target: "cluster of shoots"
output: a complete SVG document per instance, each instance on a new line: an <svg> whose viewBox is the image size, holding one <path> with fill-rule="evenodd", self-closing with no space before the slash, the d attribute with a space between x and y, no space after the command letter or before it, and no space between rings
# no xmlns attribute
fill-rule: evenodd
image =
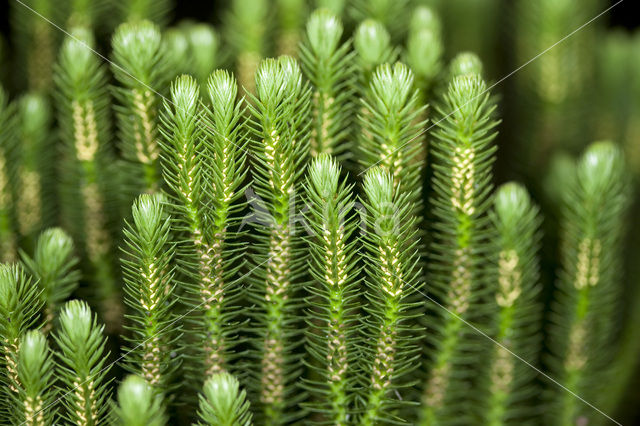
<svg viewBox="0 0 640 426"><path fill-rule="evenodd" d="M107 16L103 2L70 1L57 13L49 0L26 1L15 7L19 44L42 47L40 59L27 52L20 57L29 91L15 100L0 89L0 340L1 420L12 424L145 425L191 424L226 425L333 424L337 425L592 424L602 421L603 387L614 378L623 286L623 240L633 185L623 152L612 141L593 142L577 161L566 157L555 174L563 179L551 193L560 230L557 280L545 284L541 258L543 213L523 183L508 182L494 188L500 103L477 55L465 51L444 62L444 28L436 9L404 1L319 1L316 11L302 0L232 0L220 32L209 24L184 22L168 29L170 1L115 1L117 16Z"/></svg>

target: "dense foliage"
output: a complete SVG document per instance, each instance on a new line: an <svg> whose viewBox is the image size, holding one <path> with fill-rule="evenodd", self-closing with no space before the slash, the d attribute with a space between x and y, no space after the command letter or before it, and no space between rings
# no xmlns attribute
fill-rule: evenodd
<svg viewBox="0 0 640 426"><path fill-rule="evenodd" d="M606 7L600 0L520 0L508 3L514 20L513 54L524 65L505 77L497 72L499 0L229 0L215 16L221 25L173 19L171 0L12 0L10 45L0 40L0 320L0 424L154 425L179 424L238 425L262 424L583 425L617 423L640 354L638 236L629 217L638 210L635 183L640 172L640 61L638 43L621 34L609 35L598 21ZM597 39L599 58L590 50ZM632 74L630 90L622 88Z"/></svg>

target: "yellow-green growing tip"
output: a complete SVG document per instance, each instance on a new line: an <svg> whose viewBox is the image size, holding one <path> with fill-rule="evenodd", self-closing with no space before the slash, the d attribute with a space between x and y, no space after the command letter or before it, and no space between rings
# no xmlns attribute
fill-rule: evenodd
<svg viewBox="0 0 640 426"><path fill-rule="evenodd" d="M363 184L364 190L370 203L375 207L384 207L393 201L394 193L394 185L392 176L384 167L373 167L366 171Z"/></svg>
<svg viewBox="0 0 640 426"><path fill-rule="evenodd" d="M475 53L469 52L462 52L453 59L450 66L450 75L452 79L454 79L459 76L475 74L478 75L482 75L483 69L483 65L481 60Z"/></svg>
<svg viewBox="0 0 640 426"><path fill-rule="evenodd" d="M371 88L374 92L382 101L388 109L395 110L403 106L413 86L414 77L412 71L405 65L398 62L392 66L388 64L382 64L376 70L372 78L371 84Z"/></svg>
<svg viewBox="0 0 640 426"><path fill-rule="evenodd" d="M232 74L225 70L219 70L212 72L208 79L207 86L214 108L217 105L229 105L236 101L237 93L237 85L235 77Z"/></svg>
<svg viewBox="0 0 640 426"><path fill-rule="evenodd" d="M328 10L324 9L317 9L310 17L307 23L306 30L310 45L316 55L325 58L329 57L336 49L343 32L343 27L339 18Z"/></svg>
<svg viewBox="0 0 640 426"><path fill-rule="evenodd" d="M156 391L143 379L134 375L128 375L122 382L118 390L118 407L116 411L120 419L121 424L125 426L149 425L156 426L166 424L166 420Z"/></svg>
<svg viewBox="0 0 640 426"><path fill-rule="evenodd" d="M200 97L199 86L197 80L193 77L189 75L181 75L174 80L171 87L171 98L176 111L176 118L181 118L187 120L192 120L196 116Z"/></svg>
<svg viewBox="0 0 640 426"><path fill-rule="evenodd" d="M74 244L72 239L65 231L60 228L51 228L42 232L38 239L36 249L36 258L41 262L41 266L46 267L47 265L51 265L51 269L56 269L59 265L61 263L71 255L74 249Z"/></svg>
<svg viewBox="0 0 640 426"><path fill-rule="evenodd" d="M599 141L591 144L584 153L578 165L578 178L587 192L592 195L603 194L611 190L614 186L622 183L625 177L626 167L623 153L617 145L609 141Z"/></svg>
<svg viewBox="0 0 640 426"><path fill-rule="evenodd" d="M158 26L147 20L138 21L123 23L115 31L112 41L113 50L115 57L126 58L129 65L134 72L154 65L153 60L159 49L161 44L162 38L160 30Z"/></svg>
<svg viewBox="0 0 640 426"><path fill-rule="evenodd" d="M48 343L46 338L40 330L28 330L22 338L20 345L19 356L20 354L20 361L27 364L30 364L32 360L40 360L47 354L48 348Z"/></svg>
<svg viewBox="0 0 640 426"><path fill-rule="evenodd" d="M164 215L162 201L159 197L153 194L141 194L133 205L132 210L133 219L137 229L142 233L144 238L148 240L152 240L162 223Z"/></svg>
<svg viewBox="0 0 640 426"><path fill-rule="evenodd" d="M380 59L390 47L390 35L382 23L371 19L367 19L360 24L356 31L354 39L354 47L358 54L365 63L378 63Z"/></svg>
<svg viewBox="0 0 640 426"><path fill-rule="evenodd" d="M335 159L329 155L321 152L311 163L309 170L309 174L310 180L318 192L324 196L330 194L334 194L337 190L340 173L340 167Z"/></svg>
<svg viewBox="0 0 640 426"><path fill-rule="evenodd" d="M84 73L86 71L88 62L93 59L94 54L93 49L95 42L94 38L91 32L84 28L73 28L62 44L60 55L63 59L65 66L70 69L66 70L73 75Z"/></svg>
<svg viewBox="0 0 640 426"><path fill-rule="evenodd" d="M524 212L528 211L531 206L531 199L525 187L519 183L513 182L509 182L502 185L497 189L494 200L494 204L496 212L501 219L501 221L506 223L510 222L512 218L516 219L522 216Z"/></svg>
<svg viewBox="0 0 640 426"><path fill-rule="evenodd" d="M409 32L412 33L427 29L437 34L441 34L441 26L442 26L440 18L433 10L433 9L427 6L423 5L416 7L410 21Z"/></svg>
<svg viewBox="0 0 640 426"><path fill-rule="evenodd" d="M198 24L193 24L186 26L186 35L196 50L194 53L198 54L197 49L207 49L216 50L218 43L218 36L213 26L203 23Z"/></svg>
<svg viewBox="0 0 640 426"><path fill-rule="evenodd" d="M79 300L71 300L64 305L59 317L61 327L72 340L77 341L85 342L89 336L94 320L92 312L89 306L86 302Z"/></svg>
<svg viewBox="0 0 640 426"><path fill-rule="evenodd" d="M284 55L277 58L268 58L263 60L260 64L256 73L256 87L259 98L264 102L272 102L276 104L286 97L296 92L301 88L302 82L302 76L300 68L295 59L289 56Z"/></svg>

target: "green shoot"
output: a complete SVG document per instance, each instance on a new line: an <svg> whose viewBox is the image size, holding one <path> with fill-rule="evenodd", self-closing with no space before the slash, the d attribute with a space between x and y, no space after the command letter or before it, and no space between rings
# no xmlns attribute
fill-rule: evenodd
<svg viewBox="0 0 640 426"><path fill-rule="evenodd" d="M62 383L61 391L62 403L65 409L62 415L65 420L73 424L92 426L100 424L104 421L107 413L109 393L107 376L110 368L105 350L106 339L103 335L104 326L98 325L97 320L86 303L75 300L66 303L61 311L59 328L53 336L60 350L56 353L58 360L57 376Z"/></svg>
<svg viewBox="0 0 640 426"><path fill-rule="evenodd" d="M118 406L113 406L111 414L112 419L111 423L120 426L163 426L168 423L161 397L157 394L152 386L142 378L134 375L128 375L121 383L118 390Z"/></svg>
<svg viewBox="0 0 640 426"><path fill-rule="evenodd" d="M246 394L244 390L240 390L239 384L235 377L227 373L215 373L204 383L203 394L200 395L199 416L201 420L200 425L221 426L250 426L252 423L252 415L249 409L249 403L246 399Z"/></svg>
<svg viewBox="0 0 640 426"><path fill-rule="evenodd" d="M352 120L350 116L353 112L352 98L355 73L353 62L354 55L350 50L350 43L340 44L343 31L342 23L336 16L325 10L318 10L311 15L307 23L305 36L300 47L300 55L303 73L312 84L312 113L313 117L312 134L310 140L310 152L313 157L325 153L341 158L351 154L350 134L349 133Z"/></svg>
<svg viewBox="0 0 640 426"><path fill-rule="evenodd" d="M14 191L15 171L13 166L16 148L16 123L15 106L8 103L8 97L2 87L0 87L0 261L5 262L11 262L15 260L17 256L17 241L14 225L14 204L15 196Z"/></svg>
<svg viewBox="0 0 640 426"><path fill-rule="evenodd" d="M267 59L262 62L256 75L256 96L252 96L251 112L253 117L252 126L255 132L254 155L254 188L264 205L256 214L258 236L251 296L259 308L257 317L261 366L256 389L259 393L263 411L260 421L269 424L283 424L287 419L286 408L296 402L293 380L299 361L293 350L299 343L300 330L295 323L298 292L305 259L300 237L296 232L294 219L295 198L300 188L300 178L305 169L308 149L310 89L302 83L301 71L293 58L283 56L276 59Z"/></svg>
<svg viewBox="0 0 640 426"><path fill-rule="evenodd" d="M430 372L423 396L420 422L425 425L438 424L470 414L465 404L469 399L464 397L473 368L473 351L479 347L470 336L471 330L463 323L473 319L477 312L476 305L480 302L476 296L482 287L485 277L481 264L489 249L489 236L485 228L487 212L490 206L491 170L496 148L493 144L497 122L493 117L495 106L491 101L484 82L478 74L467 74L455 78L450 84L440 114L443 118L438 121L432 148L435 159L433 182L434 191L431 203L436 220L433 233L431 274L434 294L441 306L430 306L434 311L436 324Z"/></svg>
<svg viewBox="0 0 640 426"><path fill-rule="evenodd" d="M53 425L56 408L56 391L54 387L54 364L52 354L45 336L40 331L32 330L24 334L20 341L19 352L17 359L18 380L19 384L13 416L14 424L33 426L44 426Z"/></svg>
<svg viewBox="0 0 640 426"><path fill-rule="evenodd" d="M340 168L332 157L322 154L311 163L306 182L306 205L310 210L305 214L310 235L308 239L311 253L310 271L314 281L308 286L311 296L307 300L310 307L307 317L308 326L307 339L308 351L314 358L315 364L309 363L321 379L312 379L307 386L313 398L308 405L311 410L322 414L326 421L338 425L347 425L353 416L352 394L355 388L355 353L358 327L355 306L359 269L357 265L356 242L351 239L357 226L353 209L352 188L344 181L340 182Z"/></svg>
<svg viewBox="0 0 640 426"><path fill-rule="evenodd" d="M579 395L597 406L602 395L598 390L599 384L606 380L614 351L614 336L617 325L618 296L622 285L620 277L621 242L624 230L623 223L629 199L629 176L621 150L610 142L599 142L591 145L583 155L576 169L576 175L564 190L562 217L563 240L561 246L562 266L552 309L553 314L549 329L552 356L549 360L549 364L558 379L570 392L556 387L550 388L551 408L549 415L557 425L571 425L583 419L590 422L599 419L600 414L576 398L573 394Z"/></svg>
<svg viewBox="0 0 640 426"><path fill-rule="evenodd" d="M124 23L117 28L112 40L113 56L112 70L119 84L114 93L119 103L117 110L119 137L123 154L130 163L132 176L129 183L134 194L145 191L154 193L160 190L161 180L159 157L160 153L158 128L159 122L158 116L162 94L165 90L170 76L170 72L159 28L148 21L137 21L133 23Z"/></svg>
<svg viewBox="0 0 640 426"><path fill-rule="evenodd" d="M413 73L403 64L397 63L393 66L386 64L379 66L374 73L369 87L362 102L362 113L360 117L361 135L359 142L361 167L365 170L378 165L386 169L392 176L399 192L407 194L408 200L416 211L420 211L422 202L422 176L421 171L424 167L425 155L421 134L424 123L419 120L425 108L418 104L419 95L413 84Z"/></svg>
<svg viewBox="0 0 640 426"><path fill-rule="evenodd" d="M0 378L5 402L9 401L20 389L20 384L18 367L20 339L27 330L36 324L41 305L39 298L39 290L37 286L31 279L27 277L22 267L17 265L0 264L0 324L1 354L0 367L1 371ZM6 408L5 404L1 404L2 408Z"/></svg>
<svg viewBox="0 0 640 426"><path fill-rule="evenodd" d="M41 234L37 241L33 258L21 251L21 258L27 270L37 282L41 290L40 297L44 306L44 323L41 330L46 334L53 328L55 319L59 308L78 286L81 275L77 268L79 260L74 253L74 245L71 237L59 228L51 228Z"/></svg>
<svg viewBox="0 0 640 426"><path fill-rule="evenodd" d="M413 385L412 373L419 366L416 359L419 351L417 343L418 330L412 321L418 316L418 304L414 301L422 286L422 272L419 267L418 238L415 229L416 217L413 213L414 209L406 193L398 192L393 176L384 169L376 167L366 173L363 186L366 197L363 201L366 211L366 229L364 235L364 245L366 249L366 316L363 320L362 377L362 393L363 412L358 423L365 425L374 425L383 422L398 422L398 411L406 402L402 395L403 388Z"/></svg>
<svg viewBox="0 0 640 426"><path fill-rule="evenodd" d="M122 311L114 263L112 258L114 242L109 225L110 219L107 206L113 201L110 194L116 191L110 174L109 165L112 160L111 141L111 124L109 118L110 99L107 84L108 78L106 69L91 49L93 45L93 37L85 30L78 30L64 41L55 70L56 93L58 110L58 117L63 145L61 173L61 210L64 227L72 236L86 262L85 269L95 285L97 298L100 304L101 314L110 330L119 329Z"/></svg>
<svg viewBox="0 0 640 426"><path fill-rule="evenodd" d="M52 221L54 214L54 208L55 194L53 185L55 158L51 135L52 113L47 97L31 94L27 94L19 102L19 136L20 142L17 155L19 164L16 177L17 194L16 205L16 210L22 213L17 218L19 233L24 237L33 237Z"/></svg>
<svg viewBox="0 0 640 426"><path fill-rule="evenodd" d="M268 42L271 28L269 24L270 12L270 2L266 0L232 0L228 14L225 21L225 34L234 52L235 60L235 71L240 85L250 93L255 93L255 84L254 75L264 55L271 50Z"/></svg>
<svg viewBox="0 0 640 426"><path fill-rule="evenodd" d="M173 259L173 245L170 241L170 219L163 210L161 197L144 194L137 199L132 208L132 223L124 229L125 243L123 249L125 256L122 261L123 265L125 285L125 302L130 308L126 327L131 333L127 340L131 349L126 351L125 366L131 371L141 376L160 394L168 393L177 363L175 355L175 339L179 334L179 327L172 312L175 304L175 285L171 263Z"/></svg>
<svg viewBox="0 0 640 426"><path fill-rule="evenodd" d="M536 332L540 319L541 307L538 300L540 289L538 251L540 243L540 229L541 220L538 208L534 205L524 187L515 183L507 183L498 188L490 215L495 241L492 245L492 255L493 260L490 286L494 300L492 310L495 344L489 347L489 356L485 371L489 373L482 385L483 404L481 412L487 425L501 425L509 421L528 422L536 415L527 402L536 390L535 381L536 371L518 359L514 354L531 364L536 363L540 340Z"/></svg>

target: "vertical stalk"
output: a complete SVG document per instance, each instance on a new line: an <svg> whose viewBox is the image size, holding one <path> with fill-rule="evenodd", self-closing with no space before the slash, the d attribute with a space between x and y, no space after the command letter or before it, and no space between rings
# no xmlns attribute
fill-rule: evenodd
<svg viewBox="0 0 640 426"><path fill-rule="evenodd" d="M358 341L355 331L357 324L355 301L358 281L356 277L358 273L355 242L351 239L356 228L351 189L344 181L340 182L340 169L336 160L322 153L311 163L305 186L308 211L305 215L310 235L308 240L311 254L310 271L313 279L309 287L310 296L306 302L311 308L308 315L307 350L316 360L312 367L319 378L309 380L308 388L313 398L309 405L311 410L318 413L328 422L338 425L347 425L353 416L352 395L355 388L354 378L355 346Z"/></svg>
<svg viewBox="0 0 640 426"><path fill-rule="evenodd" d="M434 227L432 249L432 279L435 297L443 307L429 304L438 317L437 335L434 339L429 377L423 392L420 424L429 425L444 424L470 412L461 401L469 401L461 396L475 367L473 351L478 347L469 336L469 330L463 322L471 320L477 315L478 294L485 278L480 263L490 247L485 226L491 188L491 169L496 149L492 142L496 134L494 130L499 122L492 117L495 107L486 92L486 84L478 74L470 73L453 78L440 113L443 117L438 123L432 148L435 159L433 181L434 192L431 200L436 220Z"/></svg>
<svg viewBox="0 0 640 426"><path fill-rule="evenodd" d="M13 421L17 424L29 426L48 426L54 424L54 418L56 410L55 403L56 392L54 386L55 381L52 354L45 336L40 331L32 330L25 333L21 339L17 361L17 368L19 384Z"/></svg>
<svg viewBox="0 0 640 426"><path fill-rule="evenodd" d="M541 220L538 209L532 202L524 187L515 183L506 183L496 191L493 208L490 214L494 239L491 256L493 260L490 286L494 300L492 318L494 330L493 338L498 344L490 346L486 368L487 380L481 389L486 405L480 407L487 425L501 425L508 421L530 422L536 414L528 405L528 401L521 396L535 391L534 370L515 357L512 352L532 364L536 362L540 342L535 333L540 322L541 312L538 299L540 289L539 282L539 265L537 254L540 243L540 228Z"/></svg>
<svg viewBox="0 0 640 426"><path fill-rule="evenodd" d="M60 315L60 327L54 338L59 348L57 354L57 375L62 384L63 403L66 409L63 417L72 424L87 426L94 426L104 422L108 406L109 391L107 377L111 366L107 364L107 354L104 349L107 339L103 336L104 326L98 325L97 320L86 303L76 300L65 303Z"/></svg>
<svg viewBox="0 0 640 426"><path fill-rule="evenodd" d="M110 124L109 117L110 98L108 93L106 69L90 49L94 41L89 32L78 30L64 42L56 68L56 92L60 127L63 144L61 199L62 218L66 229L70 231L79 246L88 265L89 275L93 279L101 308L100 312L110 330L119 329L122 313L119 288L116 283L116 273L112 257L113 240L109 227L108 204L112 201L108 193L117 189L109 175L107 165L112 161Z"/></svg>
<svg viewBox="0 0 640 426"><path fill-rule="evenodd" d="M148 21L137 21L123 24L117 28L112 40L113 60L112 70L119 84L114 93L119 104L116 110L118 121L118 128L122 151L125 159L129 161L132 168L133 176L130 183L135 194L146 191L151 193L158 192L161 188L161 175L159 157L160 152L158 127L162 93L164 93L170 74L159 28Z"/></svg>
<svg viewBox="0 0 640 426"><path fill-rule="evenodd" d="M576 175L564 190L562 218L563 239L561 249L562 267L552 309L553 316L549 326L549 334L552 357L548 360L556 375L564 386L596 406L602 396L596 390L595 383L605 383L608 377L608 366L613 357L614 333L620 293L621 244L623 232L623 222L628 204L629 192L628 177L622 152L610 142L599 142L591 145L583 155L576 169ZM549 422L561 425L570 425L582 418L596 422L600 415L567 392L554 389L549 390L553 403Z"/></svg>
<svg viewBox="0 0 640 426"><path fill-rule="evenodd" d="M359 421L360 425L373 425L397 420L398 411L407 402L401 392L412 379L411 374L418 366L415 357L418 351L416 336L418 331L412 323L418 315L416 308L418 304L412 300L422 289L422 272L419 266L418 238L415 229L416 217L407 193L401 193L395 186L395 178L383 168L371 168L364 178L364 192L367 198L363 201L366 211L366 229L364 235L367 265L365 282L367 287L365 311L369 315L363 319L364 351L362 358L364 406Z"/></svg>
<svg viewBox="0 0 640 426"><path fill-rule="evenodd" d="M26 275L22 267L17 265L0 264L0 338L1 342L0 349L1 360L0 361L2 390L5 400L9 401L18 394L21 385L18 368L20 339L26 331L36 323L41 305L39 298L39 290Z"/></svg>
<svg viewBox="0 0 640 426"><path fill-rule="evenodd" d="M41 291L40 296L44 306L44 323L40 331L46 334L52 330L58 309L77 287L81 276L80 272L77 268L79 260L74 253L75 248L71 237L59 228L50 228L42 233L38 239L33 257L21 251L21 260L30 274L37 282L38 287Z"/></svg>
<svg viewBox="0 0 640 426"><path fill-rule="evenodd" d="M335 16L324 9L312 13L307 23L305 36L300 47L300 55L303 73L311 81L312 91L312 112L313 120L310 142L310 152L313 157L323 153L335 156L341 159L351 155L349 135L353 105L350 99L353 95L356 72L353 62L354 55L350 50L350 43L340 44L343 31L342 22Z"/></svg>
<svg viewBox="0 0 640 426"><path fill-rule="evenodd" d="M300 70L294 59L284 56L277 59L268 59L262 62L256 74L256 86L257 96L252 96L253 105L249 107L253 116L252 125L255 132L255 170L254 181L256 194L262 199L264 206L258 214L258 247L252 296L258 305L261 364L257 388L263 411L261 419L265 424L283 424L290 415L286 408L295 403L293 375L299 363L293 352L299 341L297 336L300 332L296 325L296 300L305 259L295 227L295 198L299 188L299 179L305 168L308 148L309 104L309 88L303 84Z"/></svg>
<svg viewBox="0 0 640 426"><path fill-rule="evenodd" d="M123 249L126 258L122 259L125 283L125 302L131 309L130 321L125 326L131 333L131 337L127 337L130 348L125 354L124 361L127 368L144 379L161 395L169 394L172 383L173 375L180 360L171 354L176 352L175 339L179 335L180 325L176 324L174 312L176 300L174 293L175 285L172 266L174 247L170 240L170 218L165 212L162 205L162 199L145 194L138 198L132 208L133 223L124 229L125 243Z"/></svg>

